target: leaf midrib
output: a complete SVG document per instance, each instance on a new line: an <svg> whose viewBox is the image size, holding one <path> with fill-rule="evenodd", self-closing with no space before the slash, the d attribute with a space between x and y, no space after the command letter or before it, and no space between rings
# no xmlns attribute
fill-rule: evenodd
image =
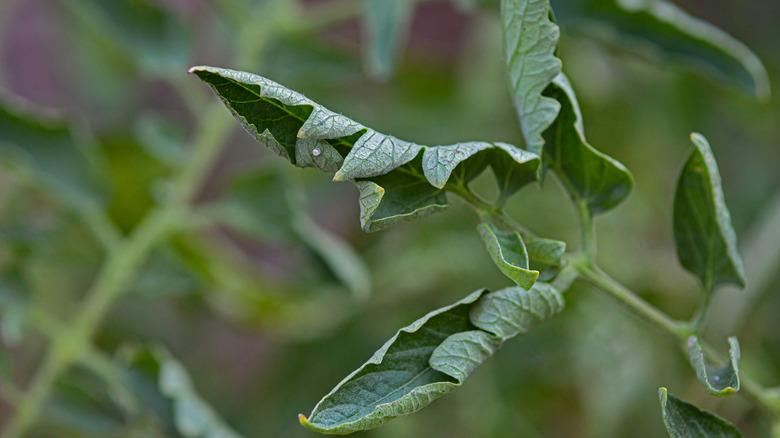
<svg viewBox="0 0 780 438"><path fill-rule="evenodd" d="M222 75L218 75L223 78L256 96L263 101L271 104L304 124L308 119L304 119L289 110L286 105L280 105L275 101L279 100L256 92L242 83L232 78ZM354 145L343 140L343 138L339 138L337 139L328 139L331 140L336 140L340 144L352 148ZM311 103L304 104L312 108L312 114L315 108L315 105ZM263 85L255 84L262 89Z"/></svg>

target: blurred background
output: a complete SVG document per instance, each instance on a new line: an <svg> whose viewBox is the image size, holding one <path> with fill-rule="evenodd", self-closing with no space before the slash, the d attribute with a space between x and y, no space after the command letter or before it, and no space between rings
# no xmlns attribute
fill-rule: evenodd
<svg viewBox="0 0 780 438"><path fill-rule="evenodd" d="M166 202L165 191L195 142L214 141L225 145L197 197L201 214L154 250L132 285L99 328L94 344L109 357L127 361L137 345L163 345L187 370L198 393L233 430L253 438L311 436L295 419L368 357L401 326L480 287L501 288L507 283L483 251L472 211L457 202L446 212L370 235L359 230L357 191L351 184L335 184L320 172L293 168L245 135L207 88L186 71L191 65L206 64L257 72L381 132L428 145L470 140L522 142L506 82L497 5L421 0L412 11L394 70L366 59L360 0L1 0L0 5L0 85L4 102L45 122L0 115L0 130L11 129L3 117L25 124L37 171L19 165L19 151L0 145L0 379L3 383L0 425L10 418L13 389L26 387L47 345L30 315L41 313L65 324L73 318L106 254L92 210L77 199L94 195L114 226L128 234L153 206ZM776 95L763 102L679 64L635 50L625 50L568 27L563 19L560 58L578 93L590 142L627 165L637 185L626 203L598 220L599 256L607 271L677 318L689 318L701 299L695 280L677 265L672 238L671 203L677 174L690 149L689 132L698 130L710 139L719 162L726 195L749 272L748 292L721 291L707 334L725 350L725 335L740 334L744 367L766 384L780 384L780 255L780 99ZM581 282L568 293L566 311L525 336L510 341L459 390L417 413L360 436L383 437L656 437L664 435L656 393L659 386L735 421L748 436L765 436L770 426L763 414L739 396L718 400L705 394L675 343ZM32 432L33 436L175 436L181 432L166 421L166 407L130 416L109 384L89 370L76 366L57 381L53 395ZM746 43L761 57L773 81L780 76L780 3L767 1L680 0L681 8L713 23ZM526 188L510 202L510 213L537 233L576 245L577 230L573 209L555 183ZM489 187L489 175L476 182Z"/></svg>

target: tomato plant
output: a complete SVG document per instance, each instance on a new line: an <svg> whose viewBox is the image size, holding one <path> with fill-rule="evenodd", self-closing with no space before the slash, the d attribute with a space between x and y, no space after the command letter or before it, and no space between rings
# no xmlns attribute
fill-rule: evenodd
<svg viewBox="0 0 780 438"><path fill-rule="evenodd" d="M432 248L435 256L419 259L402 247L383 254L370 266L350 242L315 221L308 207L324 184L278 163L316 170L337 182L350 182L357 191L360 228L368 234L431 215L466 216L459 205L472 211L469 235L482 242L482 253L468 249L468 258L492 262L491 276L503 275L504 286L459 291L462 298L433 310L415 301L415 312L424 315L402 328L319 400L309 414L299 414L299 424L314 432L341 435L376 428L396 418L416 413L446 394L469 386L469 377L519 337L532 337L539 326L565 312L578 283L601 291L680 346L703 390L715 398L741 394L780 434L780 390L763 384L767 373L743 365L738 336L706 333L722 289L746 288L752 277L742 258L713 147L703 133L693 133L672 193L663 193L678 264L696 280L702 299L690 318L669 315L608 273L598 252L596 222L625 203L637 183L628 166L591 144L565 51L561 49L561 30L571 30L574 37L636 51L648 50L669 64L687 67L762 100L770 99L769 77L759 58L740 41L667 1L584 0L571 2L542 0L460 1L459 8L498 17L500 36L488 44L501 49L502 70L519 135L489 134L488 138L437 145L409 141L375 130L284 85L285 74L271 78L244 71L281 34L293 45L302 34L362 14L366 73L381 82L397 74L400 53L410 36L416 1L333 2L304 17L285 0L223 5L222 25L239 35L228 67L195 66L182 73L193 49L189 26L152 1L84 2L63 6L95 36L114 26L136 31L106 41L122 59L117 71L133 70L172 85L194 117L190 139L161 117L138 116L132 147L118 146L131 140L101 135L8 97L0 108L0 143L11 185L47 192L60 218L51 234L59 271L47 274L46 288L66 287L82 294L76 302L41 304L26 290L45 277L33 268L53 266L39 244L43 233L25 223L32 213L8 214L3 266L3 336L15 346L35 332L47 342L31 381L21 390L9 378L3 389L12 407L3 436L55 433L76 411L89 412L91 431L72 432L77 436L125 433L195 436L239 436L194 388L200 384L161 342L125 342L109 354L99 341L102 328L129 297L210 289L210 307L281 337L314 337L369 307L376 276L386 269L392 286L447 262L446 249ZM737 425L674 394L688 391L660 378L655 383L663 426L671 437L742 436ZM225 108L255 141L276 155L274 164L233 175L222 196L204 200L203 192L229 138L231 123ZM533 188L549 196L549 185L557 185L569 200L579 239L539 234L511 212L521 209L545 218L551 212L519 198ZM288 282L258 275L251 263L237 262L231 254L252 240L278 242L303 251ZM459 121L443 110L431 132L450 138ZM490 99L479 115L487 123L506 107ZM102 383L99 390L80 383L77 372L85 370ZM202 230L228 229L242 237L221 236L217 245ZM195 78L209 86L220 101L203 96ZM65 231L81 227L75 238ZM641 102L621 112L638 111ZM264 62L285 63L270 56Z"/></svg>

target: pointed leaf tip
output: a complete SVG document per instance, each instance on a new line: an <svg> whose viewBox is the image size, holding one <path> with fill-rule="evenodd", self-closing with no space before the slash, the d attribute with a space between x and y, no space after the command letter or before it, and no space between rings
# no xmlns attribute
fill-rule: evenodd
<svg viewBox="0 0 780 438"><path fill-rule="evenodd" d="M690 137L694 146L679 176L673 206L674 237L678 259L684 268L698 277L705 293L710 294L719 284L733 284L745 288L745 276L743 263L737 247L737 240L721 184L721 179L713 152L706 138L699 133L692 133Z"/></svg>
<svg viewBox="0 0 780 438"><path fill-rule="evenodd" d="M344 174L340 171L337 171L334 175L332 179L332 181L337 182L342 182L346 180L346 178Z"/></svg>
<svg viewBox="0 0 780 438"><path fill-rule="evenodd" d="M426 146L402 140L376 131L316 103L297 92L268 79L251 73L215 67L195 66L189 70L212 88L247 132L263 145L298 167L313 167L329 173L334 172L333 181L353 181L360 188L361 222L364 230L372 231L439 211L447 207L446 184L465 184L485 170L489 165L506 173L509 188L502 191L502 196L510 194L535 178L540 158L536 155L504 143L472 142L438 146Z"/></svg>
<svg viewBox="0 0 780 438"><path fill-rule="evenodd" d="M558 313L563 308L563 297L550 284L538 282L529 290L513 287L490 293L483 289L474 292L454 304L431 312L400 330L363 365L344 379L314 407L309 419L299 414L301 425L316 432L328 434L345 434L375 428L397 417L417 412L438 398L461 386L472 372L495 352L505 340L518 335Z"/></svg>
<svg viewBox="0 0 780 438"><path fill-rule="evenodd" d="M666 387L660 387L658 391L662 414L662 420L669 436L673 438L708 437L737 438L742 436L741 432L734 425L720 417L708 411L703 410L668 393Z"/></svg>

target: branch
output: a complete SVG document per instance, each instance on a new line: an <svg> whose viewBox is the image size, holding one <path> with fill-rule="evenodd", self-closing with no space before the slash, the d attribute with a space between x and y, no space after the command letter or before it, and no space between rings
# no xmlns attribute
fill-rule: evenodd
<svg viewBox="0 0 780 438"><path fill-rule="evenodd" d="M106 261L98 275L85 302L72 322L52 340L49 349L30 386L16 407L16 412L4 430L2 436L12 438L24 435L39 415L55 381L87 351L91 348L91 340L94 332L128 284L135 276L152 249L187 217L191 209L189 203L205 179L228 132L228 120L220 104L214 102L210 108L202 113L190 162L182 170L174 184L174 199L153 209L129 237L112 246Z"/></svg>
<svg viewBox="0 0 780 438"><path fill-rule="evenodd" d="M582 230L582 247L580 251L565 258L565 265L554 284L564 293L577 278L581 277L616 299L632 312L685 344L689 336L695 334L695 327L691 323L676 320L645 301L634 292L611 277L595 264L595 236L591 214L579 208ZM745 395L769 412L774 418L780 418L780 388L767 388L758 383L743 370L740 376ZM501 209L491 206L487 210L479 198L470 194L455 192L473 207L481 217L488 216L502 221L523 233L531 233L526 229L521 227ZM707 358L714 362L723 362L727 360L709 344L702 342L702 347ZM476 198L480 202L473 202Z"/></svg>

